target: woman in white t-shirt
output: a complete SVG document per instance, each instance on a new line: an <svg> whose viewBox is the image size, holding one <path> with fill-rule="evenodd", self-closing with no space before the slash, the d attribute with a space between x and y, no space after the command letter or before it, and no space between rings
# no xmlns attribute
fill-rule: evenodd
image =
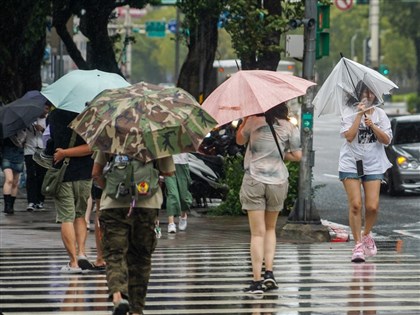
<svg viewBox="0 0 420 315"><path fill-rule="evenodd" d="M276 224L278 216L283 207L288 191L288 178L289 174L283 160L299 161L302 156L300 141L300 131L288 120L288 108L283 102L265 113L267 114L246 117L244 121L237 130L236 141L239 145L248 143L244 161L244 168L245 172L240 192L240 201L243 209L247 211L251 234L251 255L253 274L253 280L249 288L244 289L248 293L261 294L266 290L273 289L278 287L273 274L273 270L276 242ZM280 154L272 133L269 126L268 121L273 125L282 154ZM264 278L261 279L263 261L265 266Z"/></svg>
<svg viewBox="0 0 420 315"><path fill-rule="evenodd" d="M343 184L347 194L349 211L349 223L355 242L351 262L365 262L366 257L377 255L377 249L371 231L377 219L379 204L380 186L387 169L392 166L387 157L384 148L392 139L392 134L390 122L386 114L382 109L372 105L376 103L376 97L361 80L355 88L361 102L356 102L349 100L348 104L355 109L355 113L342 117L340 133L346 140L340 149L339 166L339 177ZM363 204L361 187L364 191L365 223L362 236L362 213Z"/></svg>

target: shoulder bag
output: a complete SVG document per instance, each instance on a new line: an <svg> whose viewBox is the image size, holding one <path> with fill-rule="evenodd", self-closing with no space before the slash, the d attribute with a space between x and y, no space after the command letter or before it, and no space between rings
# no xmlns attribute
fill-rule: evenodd
<svg viewBox="0 0 420 315"><path fill-rule="evenodd" d="M43 180L41 189L41 193L45 196L53 197L57 196L60 190L60 187L64 177L70 158L66 157L63 162L62 166L59 168L52 168L48 169ZM68 148L73 147L76 139L76 134L77 133L73 132Z"/></svg>

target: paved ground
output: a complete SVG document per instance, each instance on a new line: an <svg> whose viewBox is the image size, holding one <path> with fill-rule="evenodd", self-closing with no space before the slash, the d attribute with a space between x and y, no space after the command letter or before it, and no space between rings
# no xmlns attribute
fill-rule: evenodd
<svg viewBox="0 0 420 315"><path fill-rule="evenodd" d="M155 254L145 314L400 314L420 314L420 260L411 248L405 248L399 241L382 239L378 242L379 254L363 264L352 264L349 260L352 246L351 242L303 244L280 238L277 248L275 271L280 289L265 294L257 299L241 292L251 278L251 265L249 255L249 232L246 217L228 217L190 216L188 230L169 237L166 231L166 218L163 212L161 216L163 234ZM60 239L59 225L54 222L54 210L51 201L46 202L46 211L27 213L24 195L20 195L17 202L15 215L9 217L0 212L0 310L4 315L23 314L98 314L111 314L111 304L108 300L105 275L101 273L91 273L80 275L62 275L58 270L68 261ZM92 231L88 239L88 257L95 258L94 236ZM278 225L279 231L286 220L282 216Z"/></svg>

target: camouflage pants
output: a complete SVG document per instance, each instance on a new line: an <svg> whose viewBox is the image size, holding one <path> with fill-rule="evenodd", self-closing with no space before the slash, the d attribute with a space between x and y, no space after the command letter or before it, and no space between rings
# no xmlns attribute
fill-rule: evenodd
<svg viewBox="0 0 420 315"><path fill-rule="evenodd" d="M120 292L130 301L130 311L136 313L142 313L145 303L147 288L151 271L151 258L157 244L157 239L154 231L155 223L158 213L158 209L151 209L137 208L133 209L132 213L127 218L128 208L118 208L116 209L106 209L101 211L100 216L100 225L102 233L102 243L104 258L106 262L106 275L110 296L116 292Z"/></svg>

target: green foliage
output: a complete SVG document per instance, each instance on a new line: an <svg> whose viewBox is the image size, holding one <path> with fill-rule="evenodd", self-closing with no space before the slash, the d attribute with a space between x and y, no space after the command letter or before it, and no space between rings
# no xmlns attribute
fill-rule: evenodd
<svg viewBox="0 0 420 315"><path fill-rule="evenodd" d="M299 174L300 166L299 162L294 162L286 161L286 165L288 169L289 173L289 188L287 197L285 201L284 208L283 212L289 213L293 208L295 201L298 197L298 188Z"/></svg>
<svg viewBox="0 0 420 315"><path fill-rule="evenodd" d="M238 154L239 155L226 157L225 162L225 170L226 178L224 183L228 185L230 189L227 197L225 201L221 203L218 207L211 210L209 214L216 215L243 215L241 204L239 198L239 193L241 186L244 172L243 167L243 156ZM291 211L298 196L299 162L291 162L287 161L286 163L289 173L289 189L287 198L285 202L283 212L287 213Z"/></svg>
<svg viewBox="0 0 420 315"><path fill-rule="evenodd" d="M259 1L239 0L228 0L228 7L229 15L228 20L225 26L227 32L231 35L232 41L232 45L240 59L248 59L253 55L257 60L265 51L281 52L280 45L269 45L261 39L270 37L273 32L279 32L283 33L287 31L288 27L288 23L291 18L303 18L304 10L303 2L295 2L281 1L282 11L282 16L269 16L267 10L260 7Z"/></svg>
<svg viewBox="0 0 420 315"><path fill-rule="evenodd" d="M407 108L409 112L413 114L416 113L420 113L420 96L417 95L413 93L407 96Z"/></svg>
<svg viewBox="0 0 420 315"><path fill-rule="evenodd" d="M239 215L243 214L240 201L239 200L239 193L242 182L244 172L243 167L243 156L239 154L235 156L226 156L225 161L224 167L226 176L224 183L230 187L226 200L222 202L219 206L211 211L210 214L215 215Z"/></svg>

